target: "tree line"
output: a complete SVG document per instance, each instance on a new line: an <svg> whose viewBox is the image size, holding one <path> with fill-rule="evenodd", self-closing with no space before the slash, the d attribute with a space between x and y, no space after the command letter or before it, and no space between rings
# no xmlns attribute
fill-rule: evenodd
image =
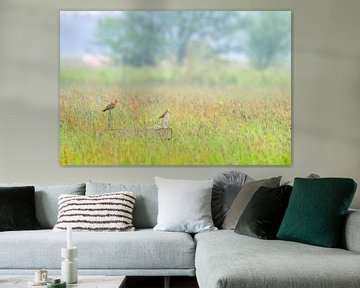
<svg viewBox="0 0 360 288"><path fill-rule="evenodd" d="M117 63L138 67L145 66L156 66L163 60L180 66L184 64L191 50L197 50L206 51L202 57L226 59L231 55L246 54L252 66L258 69L265 69L282 61L289 59L291 46L291 14L287 11L272 11L250 12L228 11L126 11L116 17L108 17L100 20L97 26L96 35L96 43L107 47L113 59Z"/></svg>

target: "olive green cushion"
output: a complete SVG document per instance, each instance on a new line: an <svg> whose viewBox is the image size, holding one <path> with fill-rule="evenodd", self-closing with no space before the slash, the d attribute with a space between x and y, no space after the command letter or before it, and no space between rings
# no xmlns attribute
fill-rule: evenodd
<svg viewBox="0 0 360 288"><path fill-rule="evenodd" d="M283 240L295 241L319 246L330 247L337 247L339 243L342 228L346 214L354 196L356 189L356 182L348 178L323 178L313 179L295 178L294 185L286 212L277 234L277 238Z"/></svg>

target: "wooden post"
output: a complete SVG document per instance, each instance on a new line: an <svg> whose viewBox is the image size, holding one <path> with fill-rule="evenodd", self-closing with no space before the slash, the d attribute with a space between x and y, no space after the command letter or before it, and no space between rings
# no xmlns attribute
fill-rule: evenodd
<svg viewBox="0 0 360 288"><path fill-rule="evenodd" d="M109 110L108 115L108 129L112 129L112 117L111 110Z"/></svg>
<svg viewBox="0 0 360 288"><path fill-rule="evenodd" d="M156 129L157 133L161 138L169 140L172 138L172 129L170 128L160 128Z"/></svg>

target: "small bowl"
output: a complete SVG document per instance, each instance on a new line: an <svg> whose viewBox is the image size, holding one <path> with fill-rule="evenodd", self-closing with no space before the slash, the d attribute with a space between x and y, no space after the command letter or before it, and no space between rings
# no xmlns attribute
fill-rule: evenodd
<svg viewBox="0 0 360 288"><path fill-rule="evenodd" d="M61 280L59 279L54 279L54 280L47 283L47 288L66 288L66 282L61 282Z"/></svg>

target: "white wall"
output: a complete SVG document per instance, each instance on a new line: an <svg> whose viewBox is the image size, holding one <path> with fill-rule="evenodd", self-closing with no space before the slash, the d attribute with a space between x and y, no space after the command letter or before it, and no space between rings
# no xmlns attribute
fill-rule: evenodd
<svg viewBox="0 0 360 288"><path fill-rule="evenodd" d="M360 0L305 0L301 1L279 0L267 1L239 0L177 0L110 1L80 0L76 1L64 0L59 1L39 0L0 0L0 182L64 183L81 182L87 180L139 182L152 182L155 175L178 178L208 178L223 170L234 169L244 171L255 178L283 175L286 180L296 176L304 176L313 172L325 176L340 176L354 178L360 184ZM59 162L59 81L59 13L60 9L67 10L166 9L261 10L293 10L293 163L291 167L140 167L60 167ZM353 205L360 208L360 187Z"/></svg>

